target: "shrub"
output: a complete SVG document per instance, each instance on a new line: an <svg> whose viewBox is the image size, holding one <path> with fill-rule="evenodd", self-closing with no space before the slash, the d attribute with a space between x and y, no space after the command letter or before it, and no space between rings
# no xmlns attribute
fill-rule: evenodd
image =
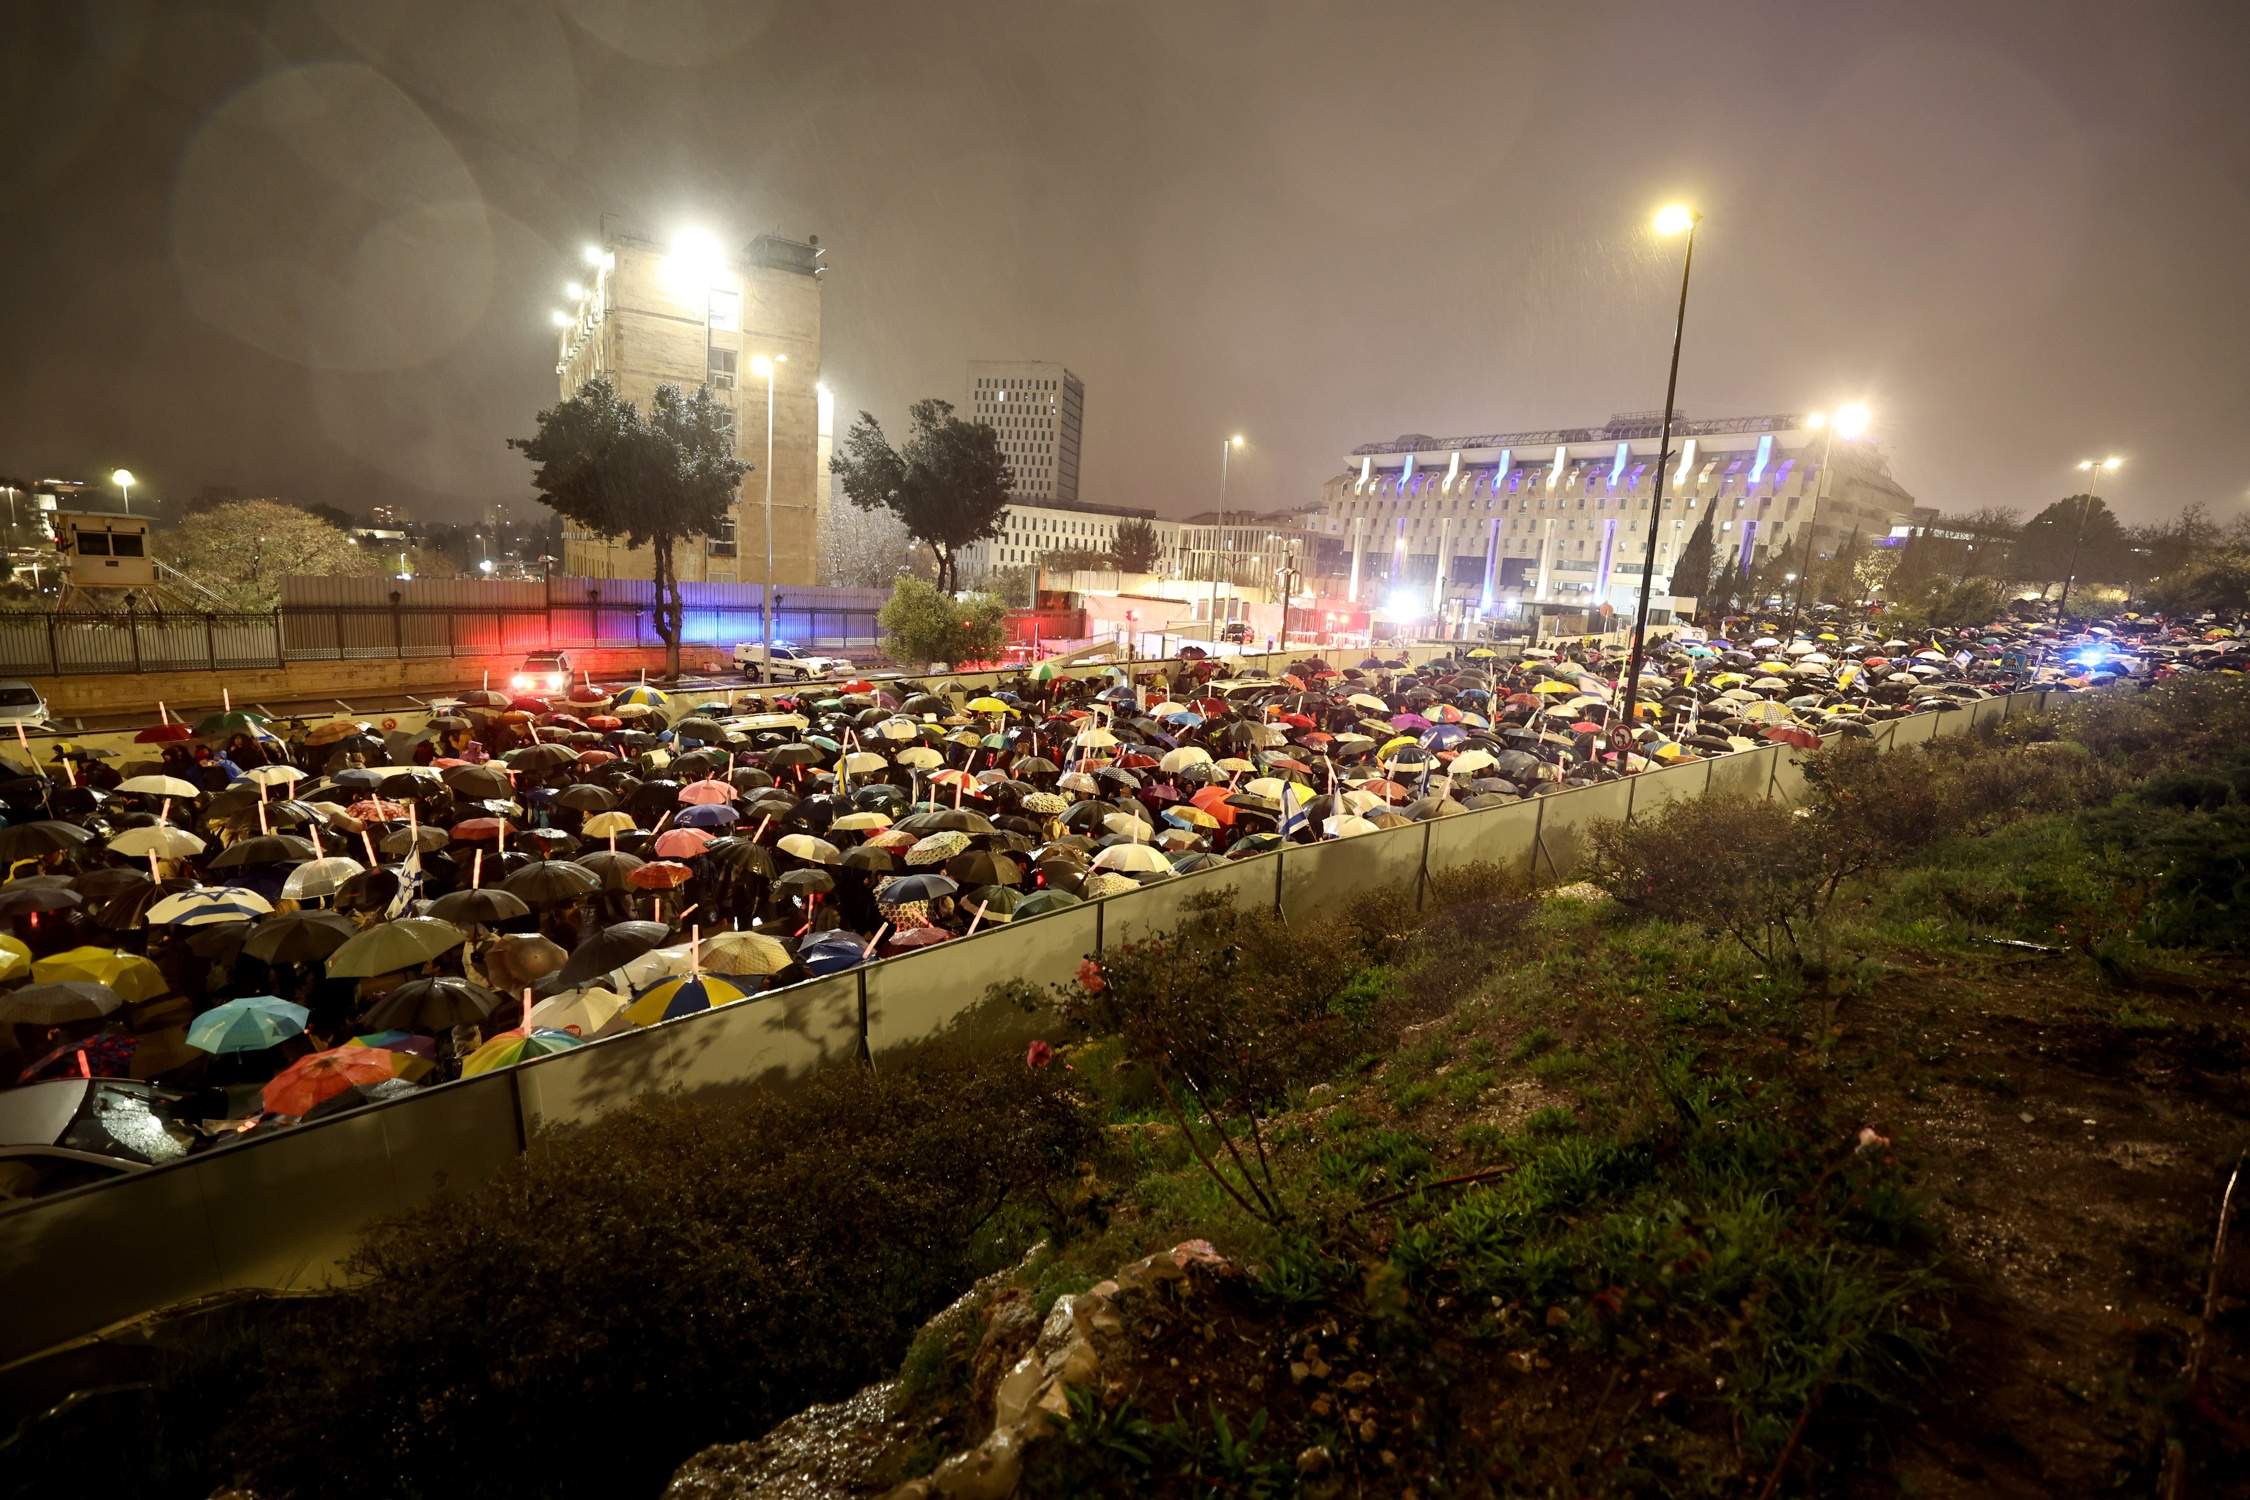
<svg viewBox="0 0 2250 1500"><path fill-rule="evenodd" d="M844 1396L900 1357L918 1325L979 1275L1014 1257L1093 1146L1097 1130L1056 1069L1033 1073L1017 1058L981 1064L932 1055L880 1070L826 1069L786 1096L760 1089L718 1108L707 1098L667 1095L538 1139L520 1165L369 1234L350 1260L362 1282L267 1341L256 1380L210 1440L214 1466L268 1494L437 1493L465 1496L651 1493L698 1446L756 1432L809 1402ZM633 1442L608 1442L586 1427L589 1413ZM1013 1236L995 1233L1012 1211L1026 1217ZM211 1372L184 1372L187 1393Z"/></svg>
<svg viewBox="0 0 2250 1500"><path fill-rule="evenodd" d="M1602 822L1592 826L1590 878L1633 914L1726 932L1770 969L1801 969L1818 962L1805 949L1817 944L1819 924L1842 880L1866 861L1864 849L1846 849L1812 836L1806 819L1775 803L1708 796L1671 802L1655 814L1626 823Z"/></svg>

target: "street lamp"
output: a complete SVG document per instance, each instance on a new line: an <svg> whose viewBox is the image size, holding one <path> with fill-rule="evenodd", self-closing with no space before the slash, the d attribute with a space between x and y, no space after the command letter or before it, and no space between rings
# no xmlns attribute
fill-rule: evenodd
<svg viewBox="0 0 2250 1500"><path fill-rule="evenodd" d="M121 467L112 472L111 481L119 486L123 499L125 513L130 516L130 488L137 482L130 470Z"/></svg>
<svg viewBox="0 0 2250 1500"><path fill-rule="evenodd" d="M1224 519L1231 452L1243 446L1245 440L1242 434L1236 433L1225 439L1222 445L1222 463L1221 482L1212 543L1212 581L1210 615L1210 632L1214 647L1218 644L1220 632L1219 615L1219 587L1220 559L1224 544Z"/></svg>
<svg viewBox="0 0 2250 1500"><path fill-rule="evenodd" d="M766 422L763 494L763 522L765 561L761 598L761 682L770 683L772 679L774 556L773 533L773 463L775 380L777 364L787 362L787 355L769 357L761 354L752 357L750 373L765 382L765 412Z"/></svg>
<svg viewBox="0 0 2250 1500"><path fill-rule="evenodd" d="M1832 415L1816 412L1806 419L1809 427L1824 431L1823 454L1811 514L1806 525L1805 557L1799 573L1789 575L1793 579L1809 579L1820 512L1829 491L1834 440L1840 434L1849 441L1865 434L1871 420L1870 408L1860 403L1850 403L1838 408ZM1800 615L1804 587L1801 581L1794 593L1787 636L1793 640Z"/></svg>
<svg viewBox="0 0 2250 1500"><path fill-rule="evenodd" d="M2100 460L2081 459L2076 467L2088 475L2085 491L2082 495L2068 569L2058 602L2055 623L2059 626L2064 620L2068 596L2074 580L2090 505L2096 497L2093 491L2099 475L2116 473L2124 461L2120 455L2110 455Z"/></svg>
<svg viewBox="0 0 2250 1500"><path fill-rule="evenodd" d="M1671 460L1670 439L1680 354L1691 271L1694 237L1701 215L1686 204L1671 204L1658 211L1653 226L1658 235L1685 234L1680 291L1663 413L1659 455L1653 482L1652 507L1625 685L1622 721L1629 741L1634 720L1639 675L1643 665L1646 627L1662 510L1664 477ZM1620 770L1626 769L1625 756L1620 756Z"/></svg>

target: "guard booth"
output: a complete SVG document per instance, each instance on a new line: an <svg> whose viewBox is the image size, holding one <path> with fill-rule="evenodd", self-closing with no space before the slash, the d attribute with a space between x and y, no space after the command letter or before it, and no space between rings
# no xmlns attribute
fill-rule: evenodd
<svg viewBox="0 0 2250 1500"><path fill-rule="evenodd" d="M151 524L148 518L98 513L57 511L54 515L56 549L62 560L62 591L59 608L103 611L131 608L136 601L148 600L157 587L157 564L149 549Z"/></svg>

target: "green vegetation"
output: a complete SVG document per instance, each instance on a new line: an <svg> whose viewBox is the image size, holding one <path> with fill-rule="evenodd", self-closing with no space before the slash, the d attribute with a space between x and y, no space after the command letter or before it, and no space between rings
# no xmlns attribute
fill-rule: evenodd
<svg viewBox="0 0 2250 1500"><path fill-rule="evenodd" d="M907 574L896 578L891 596L880 610L879 621L886 638L886 648L893 659L918 665L938 661L954 664L994 659L1005 644L1007 605L997 594L975 593L956 598L929 582Z"/></svg>

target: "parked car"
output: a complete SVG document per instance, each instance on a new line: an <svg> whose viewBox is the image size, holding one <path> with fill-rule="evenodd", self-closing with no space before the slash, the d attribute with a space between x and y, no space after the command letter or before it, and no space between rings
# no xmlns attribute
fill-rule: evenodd
<svg viewBox="0 0 2250 1500"><path fill-rule="evenodd" d="M1251 640L1250 627L1246 622L1236 621L1223 626L1220 637L1221 643L1246 644Z"/></svg>
<svg viewBox="0 0 2250 1500"><path fill-rule="evenodd" d="M48 708L38 690L27 682L16 680L0 681L0 729L22 725L29 728L43 726L49 717Z"/></svg>
<svg viewBox="0 0 2250 1500"><path fill-rule="evenodd" d="M184 1158L202 1142L198 1132L183 1118L178 1106L186 1096L145 1082L102 1077L47 1080L0 1091L0 1201L43 1196Z"/></svg>
<svg viewBox="0 0 2250 1500"><path fill-rule="evenodd" d="M772 648L772 676L775 681L811 681L833 676L845 676L852 672L852 664L846 659L815 654L782 642L775 642ZM740 642L734 648L735 666L758 680L763 658L763 649L760 641Z"/></svg>
<svg viewBox="0 0 2250 1500"><path fill-rule="evenodd" d="M511 686L518 692L541 694L558 693L568 686L573 671L567 651L534 652L527 655L521 667L511 678Z"/></svg>

